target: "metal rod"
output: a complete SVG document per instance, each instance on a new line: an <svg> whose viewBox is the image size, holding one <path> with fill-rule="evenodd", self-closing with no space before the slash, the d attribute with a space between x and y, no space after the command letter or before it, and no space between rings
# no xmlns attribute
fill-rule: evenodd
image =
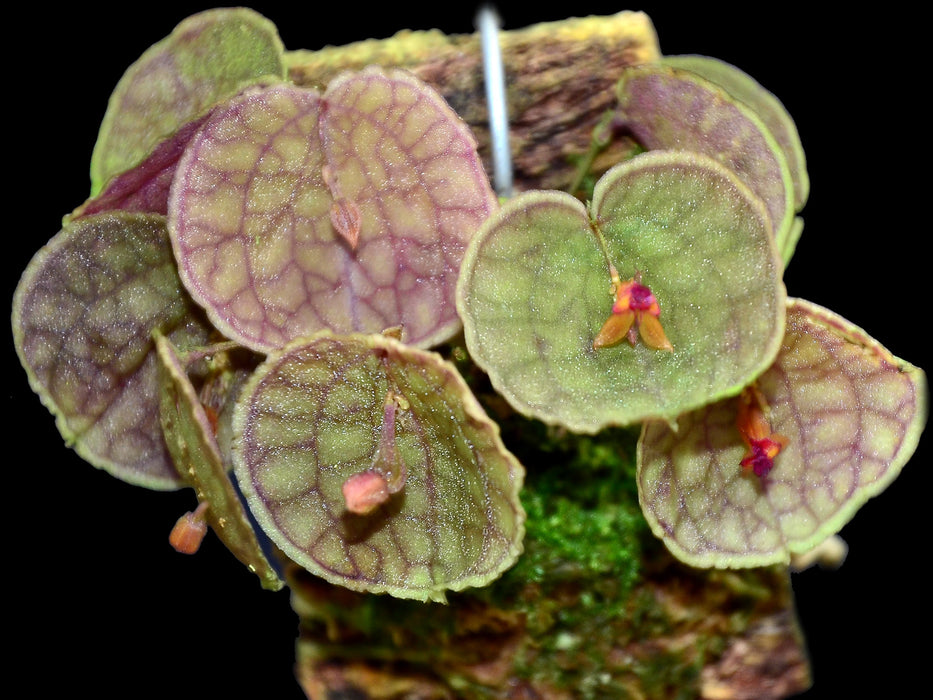
<svg viewBox="0 0 933 700"><path fill-rule="evenodd" d="M487 102L488 106L493 166L494 189L500 197L512 196L513 178L509 139L508 119L506 102L504 69L498 34L500 19L494 8L488 5L483 5L478 12L475 21L480 34Z"/></svg>

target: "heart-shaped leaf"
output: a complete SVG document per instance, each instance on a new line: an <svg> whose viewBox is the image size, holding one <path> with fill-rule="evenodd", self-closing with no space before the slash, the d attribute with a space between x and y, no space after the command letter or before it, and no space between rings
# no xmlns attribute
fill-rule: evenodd
<svg viewBox="0 0 933 700"><path fill-rule="evenodd" d="M469 353L489 375L496 389L522 413L584 433L652 418L672 420L682 412L735 393L773 362L783 336L784 290L766 212L761 203L736 176L706 156L670 151L645 153L608 171L597 185L591 207L593 223L581 203L569 195L553 192L524 193L510 200L480 230L467 251L457 294ZM594 340L612 311L610 263L629 277L639 274L660 305L660 321L674 352L659 351L641 342L594 349Z"/></svg>
<svg viewBox="0 0 933 700"><path fill-rule="evenodd" d="M217 414L209 415L202 401L190 380L185 364L170 340L158 332L155 337L157 355L159 360L161 389L160 416L167 447L180 476L195 490L199 503L206 504L205 518L217 535L235 556L260 578L263 587L272 590L282 589L284 583L266 557L238 494L228 474L229 466L222 456L217 440ZM223 392L230 395L216 399L227 404L237 385L245 379L245 372L225 367L221 377L209 377L213 385L226 385Z"/></svg>
<svg viewBox="0 0 933 700"><path fill-rule="evenodd" d="M681 149L710 156L735 172L766 205L779 252L783 251L794 221L794 188L790 169L780 146L765 125L752 109L731 96L723 89L693 73L663 64L651 64L626 68L617 87L619 101L617 111L618 121L647 149Z"/></svg>
<svg viewBox="0 0 933 700"><path fill-rule="evenodd" d="M407 343L426 348L450 337L461 328L453 300L457 272L468 239L496 204L467 127L431 88L405 73L374 68L334 79L323 98L314 91L283 85L248 92L218 109L190 145L178 169L169 207L170 226L183 280L220 330L252 349L266 353L294 339L326 328L338 332L376 332L402 325Z"/></svg>
<svg viewBox="0 0 933 700"><path fill-rule="evenodd" d="M182 347L205 343L209 332L206 321L180 285L163 216L109 212L71 222L36 254L22 277L14 298L12 321L15 346L34 390L54 415L63 438L86 460L128 482L156 489L178 488L182 483L166 450L159 421L159 386L151 333L157 329Z"/></svg>
<svg viewBox="0 0 933 700"><path fill-rule="evenodd" d="M96 196L111 178L132 168L142 161L158 143L168 138L187 122L201 115L216 103L240 90L244 86L261 79L285 79L284 50L275 25L254 11L246 8L220 8L193 15L182 21L169 36L152 46L126 71L112 94L93 153L91 166L92 196Z"/></svg>
<svg viewBox="0 0 933 700"><path fill-rule="evenodd" d="M726 400L680 417L676 433L663 423L651 422L644 426L638 449L638 482L641 506L652 529L678 558L694 566L739 567L789 562L791 554L806 552L840 529L868 499L885 489L914 452L927 418L927 390L924 372L896 358L865 333L826 309L795 299L788 307L787 332L777 361L755 383L769 409L770 428L787 442L764 478L739 466L747 447L738 428L738 399Z"/></svg>
<svg viewBox="0 0 933 700"><path fill-rule="evenodd" d="M518 496L525 470L502 444L497 426L489 420L454 367L435 354L410 347L383 335L331 335L326 332L311 339L300 339L268 356L243 391L234 415L234 462L236 476L260 525L287 556L314 574L348 588L423 600L444 600L445 591L485 585L510 567L520 552L525 517ZM363 495L372 496L380 478L385 489L373 507L357 508Z"/></svg>

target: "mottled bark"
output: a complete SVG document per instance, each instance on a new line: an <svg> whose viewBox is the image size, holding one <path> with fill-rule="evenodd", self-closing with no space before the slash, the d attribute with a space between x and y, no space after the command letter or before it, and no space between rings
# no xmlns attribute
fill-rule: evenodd
<svg viewBox="0 0 933 700"><path fill-rule="evenodd" d="M594 17L539 24L522 30L501 32L500 39L506 78L511 150L516 189L567 189L577 173L577 159L588 152L599 122L615 102L614 86L624 66L649 61L659 57L658 41L651 21L644 13L624 12L608 17ZM328 47L317 52L300 51L289 54L290 78L300 85L323 87L338 72L371 64L405 67L436 88L474 131L487 172L492 172L482 59L478 35L446 35L436 32L403 32L390 39L365 41L342 47ZM590 172L599 173L631 151L631 141L617 137L601 152Z"/></svg>
<svg viewBox="0 0 933 700"><path fill-rule="evenodd" d="M338 589L295 567L287 576L301 624L296 677L311 700L382 700L484 698L507 700L571 700L575 698L694 698L702 700L778 700L805 690L810 684L809 669L795 615L788 572L777 567L739 572L689 570L658 550L640 583L620 601L608 599L592 604L616 588L610 576L563 575L559 582L514 587L507 581L494 592L453 594L447 607L400 601Z"/></svg>

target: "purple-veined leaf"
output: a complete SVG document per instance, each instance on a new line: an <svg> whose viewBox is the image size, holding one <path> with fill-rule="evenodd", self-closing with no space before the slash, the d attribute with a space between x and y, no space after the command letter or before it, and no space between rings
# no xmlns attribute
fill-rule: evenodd
<svg viewBox="0 0 933 700"><path fill-rule="evenodd" d="M173 489L182 485L166 450L159 421L159 386L151 333L157 329L182 347L205 342L210 328L179 282L163 216L110 212L70 223L36 254L25 271L14 296L12 320L14 343L31 385L55 417L63 438L86 460L125 481L155 489Z"/></svg>
<svg viewBox="0 0 933 700"><path fill-rule="evenodd" d="M661 64L652 64L626 68L617 87L619 102L616 118L646 149L676 149L701 153L717 160L737 174L766 205L778 251L789 248L784 244L794 225L794 187L788 163L777 141L753 110L728 94L725 90L694 73Z"/></svg>
<svg viewBox="0 0 933 700"><path fill-rule="evenodd" d="M461 328L453 297L458 273L465 248L477 228L495 209L495 197L476 152L476 142L470 130L436 92L409 73L372 66L356 73L343 73L328 84L320 129L328 165L335 179L335 198L352 201L361 216L360 241L346 274L358 291L342 305L354 320L349 329L376 332L394 325L402 325L407 343L426 348L443 341Z"/></svg>
<svg viewBox="0 0 933 700"><path fill-rule="evenodd" d="M795 122L778 97L759 84L755 79L737 67L716 58L698 55L663 56L661 63L696 74L723 89L732 97L750 108L762 121L781 148L789 167L794 187L794 210L801 211L809 195L809 177L807 172L805 155Z"/></svg>
<svg viewBox="0 0 933 700"><path fill-rule="evenodd" d="M208 504L204 516L214 531L227 547L247 568L258 576L264 588L278 591L284 584L262 550L258 539L229 475L230 463L224 457L217 439L218 420L215 408L215 418L210 417L190 379L184 362L173 343L158 332L154 341L159 362L160 396L160 418L168 450L181 478L194 489L199 503ZM224 385L220 391L224 396L213 397L223 411L232 401L235 391L248 375L248 371L226 367L219 370L219 376L208 376L211 386Z"/></svg>
<svg viewBox="0 0 933 700"><path fill-rule="evenodd" d="M782 339L785 293L767 214L760 200L732 173L708 157L677 150L643 154L608 171L596 185L590 214L576 198L557 192L528 192L512 198L480 229L467 251L458 288L458 304L471 357L488 373L496 389L520 412L585 433L653 418L673 421L681 413L738 392L773 361ZM674 352L658 351L641 342L594 349L594 340L613 308L609 261L628 279L639 273L660 303L660 321Z"/></svg>
<svg viewBox="0 0 933 700"><path fill-rule="evenodd" d="M320 172L324 164L318 133L321 97L316 91L281 85L246 91L218 108L190 144L177 169L169 204L169 227L182 281L223 334L255 350L268 351L319 323L311 295L340 281L340 268L324 252L337 249L329 220L331 200ZM321 274L317 274L317 265L326 265Z"/></svg>
<svg viewBox="0 0 933 700"><path fill-rule="evenodd" d="M409 344L425 348L451 337L460 327L453 299L457 273L468 238L495 207L495 198L483 172L470 131L434 91L404 72L371 69L335 79L323 98L315 91L285 85L249 91L216 110L186 151L176 175L169 206L170 227L183 281L221 332L255 350L266 353L298 337L325 329L341 332L377 332L400 325Z"/></svg>
<svg viewBox="0 0 933 700"><path fill-rule="evenodd" d="M810 185L805 155L796 124L779 99L742 70L716 58L696 55L663 56L662 64L691 72L713 83L724 90L734 99L749 107L762 122L774 138L781 150L788 166L793 187L795 212L801 212L808 198ZM804 226L803 217L794 216L785 233L777 237L779 252L786 267L792 257Z"/></svg>
<svg viewBox="0 0 933 700"><path fill-rule="evenodd" d="M501 442L497 425L490 421L454 367L434 353L408 346L384 335L332 335L326 331L312 338L297 340L270 355L244 388L234 414L234 469L251 510L269 537L289 558L325 580L353 589L422 600L444 600L446 591L487 584L512 565L521 550L525 515L517 496L525 475L522 467ZM384 475L390 486L388 499L367 514L350 513L343 488L374 472ZM404 463L404 474L388 474L385 469Z"/></svg>
<svg viewBox="0 0 933 700"><path fill-rule="evenodd" d="M638 450L638 487L643 510L653 530L677 557L694 566L740 567L789 562L791 554L806 552L839 530L869 498L883 491L913 454L927 418L927 386L924 372L897 358L861 330L830 311L801 300L792 300L788 307L786 336L778 359L756 382L770 409L771 429L788 440L766 477L758 477L739 466L746 449L736 425L737 399L728 399L680 417L676 432L660 422L645 423Z"/></svg>
<svg viewBox="0 0 933 700"><path fill-rule="evenodd" d="M110 179L136 166L162 141L168 138L186 123L202 115L216 103L258 80L281 79L285 77L284 50L276 28L270 21L248 8L218 8L192 15L181 22L169 36L149 48L124 74L111 96L94 150L91 163L92 197L98 195Z"/></svg>

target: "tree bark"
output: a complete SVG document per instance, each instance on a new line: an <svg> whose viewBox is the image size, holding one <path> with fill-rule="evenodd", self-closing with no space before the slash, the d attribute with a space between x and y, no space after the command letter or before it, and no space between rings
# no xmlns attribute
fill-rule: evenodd
<svg viewBox="0 0 933 700"><path fill-rule="evenodd" d="M327 584L295 566L286 574L300 622L296 677L310 700L412 700L445 700L484 698L507 700L572 700L576 698L697 698L703 700L780 700L810 687L810 672L794 611L789 573L777 567L736 572L690 570L659 550L653 552L655 560L615 614L607 614L604 605L588 606L587 598L614 588L608 577L566 576L553 584L528 583L493 602L481 592L451 595L448 605L416 603L357 593Z"/></svg>
<svg viewBox="0 0 933 700"><path fill-rule="evenodd" d="M588 17L535 25L521 30L500 33L507 94L511 151L516 189L568 189L578 172L578 159L588 153L601 119L615 104L614 86L625 66L655 60L660 54L656 34L649 18L643 13L626 11L607 17ZM387 40L372 40L314 51L297 51L289 54L290 78L299 85L322 88L342 70L358 70L370 64L406 68L437 89L474 132L487 172L492 173L487 109L480 42L478 34L447 36L438 31L402 32ZM632 141L617 137L607 144L589 171L597 175L632 152Z"/></svg>

